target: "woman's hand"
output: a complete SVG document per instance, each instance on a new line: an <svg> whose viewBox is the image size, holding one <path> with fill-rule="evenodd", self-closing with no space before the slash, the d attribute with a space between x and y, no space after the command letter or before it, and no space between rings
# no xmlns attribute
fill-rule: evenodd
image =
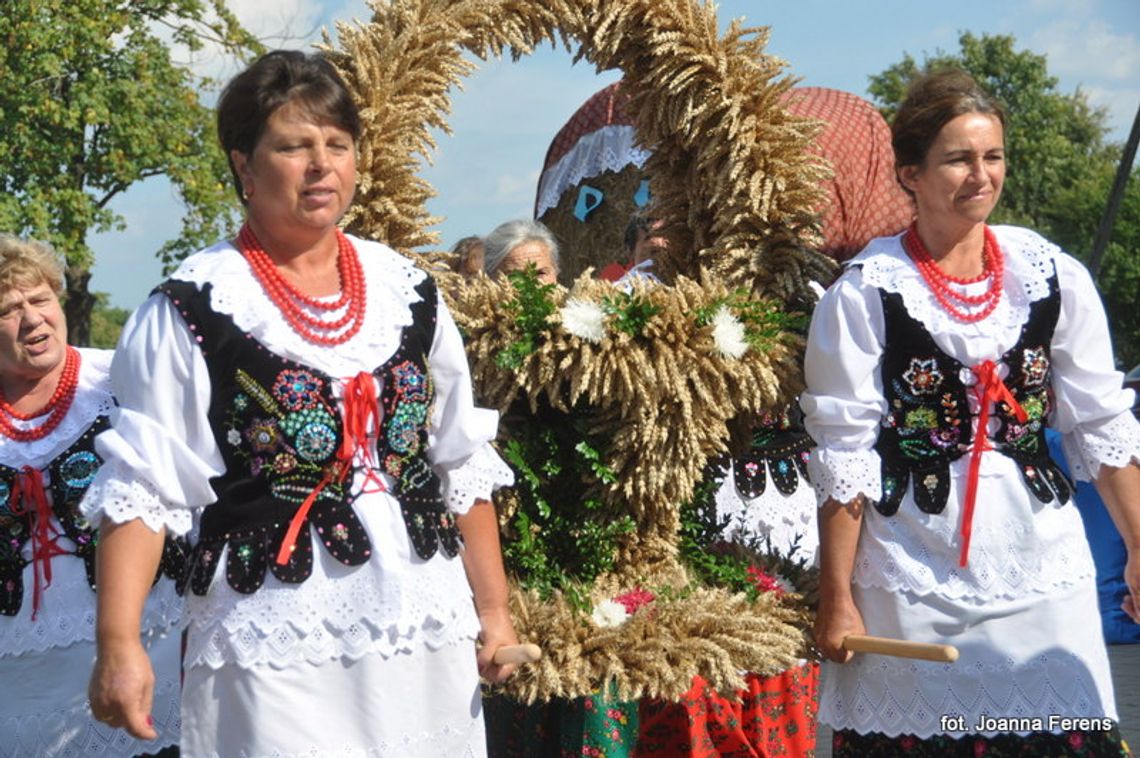
<svg viewBox="0 0 1140 758"><path fill-rule="evenodd" d="M850 595L833 600L822 600L817 613L814 631L816 645L826 659L839 663L845 663L853 657L854 653L843 648L843 641L849 634L866 634L862 616Z"/></svg>
<svg viewBox="0 0 1140 758"><path fill-rule="evenodd" d="M509 612L506 607L480 613L481 632L479 638L481 646L477 654L477 664L480 675L488 682L495 684L504 682L515 670L516 664L495 664L492 659L497 649L502 646L519 644Z"/></svg>
<svg viewBox="0 0 1140 758"><path fill-rule="evenodd" d="M96 719L113 727L121 727L138 739L152 740L158 737L151 715L153 692L155 679L150 660L140 641L100 647L88 690L91 710Z"/></svg>
<svg viewBox="0 0 1140 758"><path fill-rule="evenodd" d="M1140 549L1133 549L1128 552L1128 558L1123 575L1128 591L1122 603L1122 608L1125 612L1135 623L1140 624Z"/></svg>

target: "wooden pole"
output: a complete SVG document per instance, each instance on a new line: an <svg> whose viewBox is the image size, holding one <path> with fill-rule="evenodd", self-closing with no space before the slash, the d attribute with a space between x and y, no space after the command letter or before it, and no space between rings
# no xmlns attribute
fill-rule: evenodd
<svg viewBox="0 0 1140 758"><path fill-rule="evenodd" d="M868 653L949 663L955 662L959 656L959 651L954 646L950 645L917 642L865 635L848 635L843 642L843 648L853 652Z"/></svg>
<svg viewBox="0 0 1140 758"><path fill-rule="evenodd" d="M1098 278L1099 270L1105 251L1110 240L1115 221L1132 168L1140 138L1140 109L1139 107L1120 162L1102 219L1100 223L1088 263L1089 270L1094 280Z"/></svg>

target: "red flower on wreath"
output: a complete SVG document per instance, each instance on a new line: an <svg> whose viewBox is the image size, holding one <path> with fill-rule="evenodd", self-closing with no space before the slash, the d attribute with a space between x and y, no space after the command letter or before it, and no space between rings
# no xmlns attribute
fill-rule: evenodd
<svg viewBox="0 0 1140 758"><path fill-rule="evenodd" d="M787 579L769 574L763 569L757 566L751 566L746 570L749 578L755 587L761 592L774 592L778 597L783 595L789 591Z"/></svg>
<svg viewBox="0 0 1140 758"><path fill-rule="evenodd" d="M620 595L613 597L614 601L621 604L629 615L633 615L638 609L655 601L655 596L652 592L637 586L635 589Z"/></svg>

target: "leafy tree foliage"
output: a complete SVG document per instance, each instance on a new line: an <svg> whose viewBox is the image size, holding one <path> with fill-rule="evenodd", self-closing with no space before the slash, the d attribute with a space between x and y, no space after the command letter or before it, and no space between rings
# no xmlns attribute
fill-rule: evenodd
<svg viewBox="0 0 1140 758"><path fill-rule="evenodd" d="M90 338L89 342L91 347L111 349L115 347L123 327L130 315L130 310L123 308L109 305L109 294L102 292L94 293L95 301L90 320Z"/></svg>
<svg viewBox="0 0 1140 758"><path fill-rule="evenodd" d="M918 75L950 66L964 69L1004 104L1009 118L1006 131L1007 175L1001 203L992 216L993 223L1008 223L1031 227L1079 258L1088 259L1121 152L1120 145L1106 143L1106 111L1091 107L1083 92L1060 93L1057 79L1048 73L1046 57L1026 50L1017 51L1013 36L961 34L959 53L938 52L919 65L910 55L870 79L868 91L888 121L892 120L910 82ZM1110 319L1119 364L1128 368L1140 361L1140 219L1140 190L1134 173L1098 281Z"/></svg>
<svg viewBox="0 0 1140 758"><path fill-rule="evenodd" d="M235 55L255 52L259 47L219 0L6 0L0 19L0 172L0 230L49 241L67 257L68 289L65 306L73 342L86 345L91 337L90 317L96 298L88 289L93 254L87 243L89 233L123 228L122 219L108 206L114 198L136 182L164 174L186 206L180 238L166 243L158 253L167 263L222 235L235 211L226 163L215 141L211 111L199 101L199 93L214 85L171 59L171 45L178 44L193 52L213 41ZM171 43L160 38L160 30L170 35Z"/></svg>

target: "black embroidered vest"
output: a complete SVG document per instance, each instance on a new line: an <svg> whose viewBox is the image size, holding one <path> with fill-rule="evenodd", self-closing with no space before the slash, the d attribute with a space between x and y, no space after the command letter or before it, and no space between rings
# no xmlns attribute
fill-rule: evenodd
<svg viewBox="0 0 1140 758"><path fill-rule="evenodd" d="M75 442L51 461L42 471L50 480L51 510L61 526L62 532L75 546L71 554L83 560L88 581L93 591L95 587L95 550L98 539L97 530L79 513L78 505L103 462L94 451L94 438L109 426L106 416L99 416ZM33 507L14 502L21 470L0 465L0 615L17 616L23 601L23 570L29 562L21 553L31 537L37 516ZM155 582L164 574L178 582L184 574L186 544L168 537Z"/></svg>
<svg viewBox="0 0 1140 758"><path fill-rule="evenodd" d="M275 561L291 519L320 482L340 465L336 454L343 440L342 424L333 393L334 379L318 369L278 356L209 305L211 288L171 279L158 288L181 313L201 349L211 378L212 392L208 418L225 465L225 474L210 481L218 500L202 513L199 542L194 549L188 581L196 595L207 593L224 546L229 546L225 570L228 584L241 593L253 593L262 585L267 569L285 583L301 583L311 575L313 558L312 529L328 554L350 567L368 562L373 545L353 508L351 471L341 482L333 478L320 492L307 515L287 564ZM397 352L371 373L380 387L381 428L377 442L378 466L397 483L392 493L399 502L412 546L421 558L428 559L440 548L451 557L458 553L460 541L454 518L441 499L441 482L426 460L427 426L433 395L428 359L435 330L437 296L434 282L428 277L416 289L422 299L411 307L414 322L403 330Z"/></svg>
<svg viewBox="0 0 1140 758"><path fill-rule="evenodd" d="M815 443L804 430L802 424L802 417L797 406L762 424L753 432L751 447L746 453L732 460L734 482L738 493L742 499L749 500L757 498L765 492L769 475L777 491L787 496L795 492L799 486L801 476L804 482L809 481L806 465L809 452Z"/></svg>
<svg viewBox="0 0 1140 758"><path fill-rule="evenodd" d="M911 483L916 504L925 513L941 513L949 495L949 464L969 452L973 442L968 390L961 377L970 369L940 349L922 324L908 314L900 295L880 290L885 320L885 346L881 375L888 407L875 447L882 460L882 499L874 505L883 515L894 515ZM1040 502L1068 502L1071 486L1049 456L1043 432L1053 405L1050 346L1060 310L1060 298L1056 273L1049 280L1049 296L1031 303L1029 316L1016 343L999 360L1010 369L1004 383L1029 417L1025 424L1020 423L1007 402L997 401L991 417L998 425L992 436L994 450L1015 460L1030 491Z"/></svg>

